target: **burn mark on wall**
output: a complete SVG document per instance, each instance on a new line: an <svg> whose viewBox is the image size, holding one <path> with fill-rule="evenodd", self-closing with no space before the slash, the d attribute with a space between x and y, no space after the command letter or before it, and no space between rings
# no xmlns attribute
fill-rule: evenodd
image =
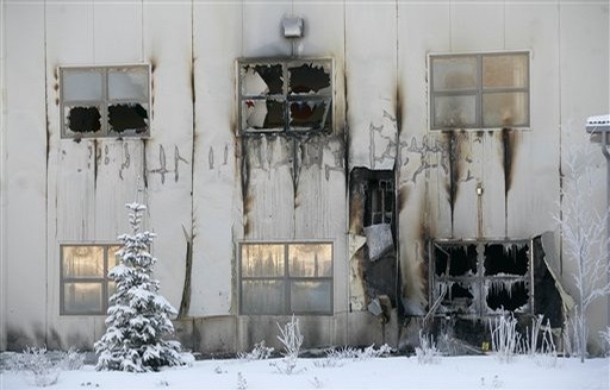
<svg viewBox="0 0 610 390"><path fill-rule="evenodd" d="M193 260L193 239L192 235L188 234L186 230L183 225L183 231L185 236L186 244L185 275L183 289L177 319L183 319L187 317L189 312L191 295L192 270Z"/></svg>
<svg viewBox="0 0 610 390"><path fill-rule="evenodd" d="M510 190L513 178L513 162L515 157L517 140L517 133L514 131L507 128L503 128L501 133L502 151L502 161L504 169L505 187L505 196L507 196Z"/></svg>
<svg viewBox="0 0 610 390"><path fill-rule="evenodd" d="M184 158L180 155L180 151L177 145L174 146L173 170L168 169L168 165L167 160L165 149L163 145L159 145L159 168L153 169L147 172L158 174L161 176L161 183L165 185L165 175L172 172L174 173L174 181L177 182L179 181L179 172L180 162L187 164L190 162Z"/></svg>
<svg viewBox="0 0 610 390"><path fill-rule="evenodd" d="M445 133L447 138L448 146L449 179L449 180L446 186L448 194L451 213L451 226L453 231L454 221L454 215L455 203L459 189L458 182L460 175L460 146L456 137L456 133L452 131Z"/></svg>
<svg viewBox="0 0 610 390"><path fill-rule="evenodd" d="M125 142L123 145L123 149L124 153L123 154L124 160L121 164L121 166L119 170L119 176L122 181L124 179L123 174L124 170L129 168L131 163L131 158L128 143Z"/></svg>

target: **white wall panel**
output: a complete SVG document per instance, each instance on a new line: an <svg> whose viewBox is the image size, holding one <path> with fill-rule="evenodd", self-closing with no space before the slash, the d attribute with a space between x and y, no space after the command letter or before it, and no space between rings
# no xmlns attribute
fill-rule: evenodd
<svg viewBox="0 0 610 390"><path fill-rule="evenodd" d="M2 26L6 35L4 39L7 63L4 71L6 115L2 150L4 151L2 169L7 176L3 179L3 200L7 206L6 213L2 212L3 224L8 229L3 233L3 264L2 289L6 291L2 312L7 328L2 328L8 343L23 347L27 344L43 344L45 340L46 314L49 309L46 294L46 209L47 193L46 184L47 142L44 94L45 77L44 64L44 8L42 4L11 2L3 4L6 24Z"/></svg>
<svg viewBox="0 0 610 390"><path fill-rule="evenodd" d="M232 2L196 2L194 6L194 48L195 64L194 68L196 97L195 104L195 120L193 194L193 229L194 237L191 304L189 314L193 316L228 315L237 302L234 293L232 276L236 270L236 252L237 239L243 237L243 200L241 191L242 185L237 155L241 147L234 136L237 129L236 86L236 59L241 56L242 44L242 10L240 5Z"/></svg>

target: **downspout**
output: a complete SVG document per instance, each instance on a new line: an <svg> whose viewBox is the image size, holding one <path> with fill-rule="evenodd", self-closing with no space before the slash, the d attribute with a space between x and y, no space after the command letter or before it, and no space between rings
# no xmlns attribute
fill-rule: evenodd
<svg viewBox="0 0 610 390"><path fill-rule="evenodd" d="M607 165L607 184L606 189L607 201L607 205L606 214L610 208L610 141L610 133L607 131L603 131L603 142L601 146L602 153L606 159ZM607 276L607 282L610 283L610 215L606 215L606 220L607 224L606 231L607 237L606 246L606 250L608 258L608 262L609 266ZM607 326L610 327L610 297L607 297Z"/></svg>

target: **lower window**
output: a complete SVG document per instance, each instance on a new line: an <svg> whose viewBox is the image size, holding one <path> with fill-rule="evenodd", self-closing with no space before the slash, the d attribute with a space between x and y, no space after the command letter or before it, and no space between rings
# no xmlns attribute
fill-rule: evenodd
<svg viewBox="0 0 610 390"><path fill-rule="evenodd" d="M239 274L240 292L240 314L278 315L287 314L311 314L330 315L333 311L333 280L332 276L333 264L333 244L328 242L304 243L294 243L241 243L240 248L240 270Z"/></svg>
<svg viewBox="0 0 610 390"><path fill-rule="evenodd" d="M103 315L107 313L108 299L116 290L115 283L107 276L109 270L119 263L115 254L120 249L120 245L114 244L85 244L83 245L61 245L60 249L61 265L60 304L60 314L65 315Z"/></svg>

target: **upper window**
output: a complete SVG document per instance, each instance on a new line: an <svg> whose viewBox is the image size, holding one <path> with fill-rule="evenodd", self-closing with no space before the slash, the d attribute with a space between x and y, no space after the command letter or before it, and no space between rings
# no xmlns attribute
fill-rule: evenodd
<svg viewBox="0 0 610 390"><path fill-rule="evenodd" d="M149 97L150 69L149 65L135 65L131 66L87 67L60 67L61 77L61 114L62 138L109 137L145 137L149 135Z"/></svg>
<svg viewBox="0 0 610 390"><path fill-rule="evenodd" d="M529 127L529 53L525 52L452 55L430 55L430 62L430 119L432 129Z"/></svg>
<svg viewBox="0 0 610 390"><path fill-rule="evenodd" d="M119 263L118 258L115 254L121 247L115 244L107 245L91 244L87 245L61 245L60 250L61 257L60 314L65 315L75 315L79 314L90 315L101 315L106 314L109 298L116 290L115 283L107 276L109 270Z"/></svg>
<svg viewBox="0 0 610 390"><path fill-rule="evenodd" d="M294 314L332 314L333 268L333 248L332 243L242 243L241 247L240 266L240 314L264 314L271 315Z"/></svg>
<svg viewBox="0 0 610 390"><path fill-rule="evenodd" d="M332 60L328 59L320 60L294 60L242 60L238 62L239 72L239 82L238 89L239 93L240 127L242 133L271 132L295 132L330 131L332 126L332 96L333 92L332 71Z"/></svg>

